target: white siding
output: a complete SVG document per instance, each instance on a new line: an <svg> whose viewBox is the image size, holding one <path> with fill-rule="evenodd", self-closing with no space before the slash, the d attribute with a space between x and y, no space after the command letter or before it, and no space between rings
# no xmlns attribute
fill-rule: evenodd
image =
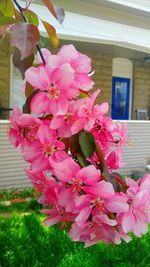
<svg viewBox="0 0 150 267"><path fill-rule="evenodd" d="M9 143L8 136L9 125L10 125L8 121L0 121L0 189L5 188L20 188L27 187L31 186L30 182L29 182L24 171L24 168L27 167L27 163L22 159L22 156L17 149L16 149Z"/></svg>
<svg viewBox="0 0 150 267"><path fill-rule="evenodd" d="M128 145L124 148L123 161L127 164L122 168L121 173L128 174L133 173L131 172L136 170L136 171L144 169L146 164L150 161L150 121L128 121L128 129L127 134L129 138L129 145Z"/></svg>
<svg viewBox="0 0 150 267"><path fill-rule="evenodd" d="M9 142L8 137L9 121L0 121L0 189L5 188L18 188L30 186L30 183L24 172L24 168L28 166L27 165L22 158L22 156ZM128 134L130 143L124 150L124 154L123 159L127 164L122 168L121 173L126 174L131 174L135 170L140 170L144 168L148 160L150 160L150 121L128 121Z"/></svg>

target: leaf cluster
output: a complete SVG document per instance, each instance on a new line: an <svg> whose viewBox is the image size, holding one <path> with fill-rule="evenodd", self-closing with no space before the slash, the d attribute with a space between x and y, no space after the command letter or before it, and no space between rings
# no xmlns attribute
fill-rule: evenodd
<svg viewBox="0 0 150 267"><path fill-rule="evenodd" d="M21 72L24 79L24 74L27 69L33 64L34 59L34 55L37 49L40 53L40 48L39 44L40 40L40 33L38 28L40 21L43 25L49 37L54 48L58 48L58 39L56 29L51 25L49 21L45 21L40 18L39 15L34 12L30 9L31 3L25 6L26 7L21 7L17 0L0 0L0 38L4 37L7 32L10 36L10 43L15 49L13 57L13 63ZM63 9L58 7L54 6L51 0L42 0L43 4L47 7L51 14L59 23L63 22L65 14ZM43 60L44 62L44 57Z"/></svg>

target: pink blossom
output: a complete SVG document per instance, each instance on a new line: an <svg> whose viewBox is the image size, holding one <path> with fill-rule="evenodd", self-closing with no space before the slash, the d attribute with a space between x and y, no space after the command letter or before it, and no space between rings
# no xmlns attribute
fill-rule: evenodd
<svg viewBox="0 0 150 267"><path fill-rule="evenodd" d="M85 98L77 100L74 105L74 110L77 111L77 117L78 115L76 122L73 124L71 129L74 134L78 132L79 130L83 129L86 131L90 131L93 127L95 123L96 120L100 114L100 109L101 109L99 105L94 105L94 103L100 91L99 89L92 94L90 98Z"/></svg>
<svg viewBox="0 0 150 267"><path fill-rule="evenodd" d="M72 159L70 158L68 158L64 160L55 164L54 162L53 167L53 169L54 173L60 181L64 182L71 183L72 189L76 191L79 185L79 188L82 188L82 183L84 183L88 185L91 185L97 183L100 179L101 175L100 170L97 169L93 166L92 165L82 168ZM69 168L66 168L66 166L69 166Z"/></svg>
<svg viewBox="0 0 150 267"><path fill-rule="evenodd" d="M112 151L107 158L106 161L107 164L109 169L112 170L119 169L123 166L124 166L125 163L122 162L122 150L119 146L117 149Z"/></svg>
<svg viewBox="0 0 150 267"><path fill-rule="evenodd" d="M148 231L148 222L150 222L150 175L146 175L140 182L140 184L139 184L135 182L131 183L131 179L129 180L128 178L127 182L129 186L127 192L129 195L129 200L130 206L129 210L125 213L123 213L121 217L121 222L122 228L126 234L130 231L134 231L133 232L137 237L141 237L140 236Z"/></svg>
<svg viewBox="0 0 150 267"><path fill-rule="evenodd" d="M116 173L112 173L113 169L118 169L123 166L122 159L123 146L127 144L126 131L126 124L115 123L112 119L106 116L108 112L108 103L103 103L100 105L95 103L100 90L96 90L91 95L89 92L93 85L91 69L91 59L76 50L73 45L64 45L55 56L47 49L42 49L42 53L46 62L45 66L38 54L39 66L27 69L25 76L27 81L31 84L35 91L35 95L30 97L27 101L30 105L32 114L23 114L19 108L15 107L11 117L11 128L9 134L10 142L19 149L28 163L29 169L25 171L33 186L37 189L41 196L38 200L43 206L42 212L47 216L44 221L47 226L59 223L61 227L65 227L70 228L70 236L72 240L84 242L86 247L93 245L102 240L106 243L120 244L122 239L129 243L131 239L128 234L131 230L138 237L147 232L148 224L150 221L150 175L146 175L137 182L128 177L126 181L122 181L120 175ZM91 132L96 143L92 142L92 156L86 158L85 148L79 140L80 131ZM112 180L107 181L107 176L111 176ZM89 139L87 145L91 144ZM118 183L118 187L113 185ZM36 116L40 113L40 117Z"/></svg>
<svg viewBox="0 0 150 267"><path fill-rule="evenodd" d="M57 184L54 178L50 176L51 177L47 177L44 172L40 171L41 172L34 172L26 169L25 171L29 178L32 184L38 191L38 192L42 192L48 189L48 188L55 187Z"/></svg>
<svg viewBox="0 0 150 267"><path fill-rule="evenodd" d="M65 146L61 141L57 140L56 132L54 130L50 130L47 125L43 125L39 127L37 134L38 139L34 141L33 141L31 145L26 144L23 149L24 156L27 161L30 162L31 162L31 169L34 171L40 171L51 168L50 167L50 159L56 156L54 155L64 150Z"/></svg>

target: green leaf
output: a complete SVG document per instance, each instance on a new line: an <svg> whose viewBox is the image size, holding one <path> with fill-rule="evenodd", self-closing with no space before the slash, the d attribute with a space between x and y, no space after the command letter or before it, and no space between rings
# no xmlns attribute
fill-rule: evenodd
<svg viewBox="0 0 150 267"><path fill-rule="evenodd" d="M89 165L87 161L86 161L84 157L79 154L77 154L77 158L79 163L82 167L88 166Z"/></svg>
<svg viewBox="0 0 150 267"><path fill-rule="evenodd" d="M92 156L95 150L95 143L94 138L92 134L88 132L84 132L82 131L79 136L79 143L82 151L85 156L89 158Z"/></svg>
<svg viewBox="0 0 150 267"><path fill-rule="evenodd" d="M40 36L38 28L35 25L26 23L20 23L20 22L13 25L10 30L11 40L11 44L19 49L21 53L21 60L22 60L27 57L31 54L34 53L36 46L39 42L40 40Z"/></svg>
<svg viewBox="0 0 150 267"><path fill-rule="evenodd" d="M1 13L5 16L6 16L10 17L14 15L14 6L12 0L0 0L0 13Z"/></svg>
<svg viewBox="0 0 150 267"><path fill-rule="evenodd" d="M84 92L80 90L80 94L79 97L81 98L85 98L89 97L89 96L88 92Z"/></svg>
<svg viewBox="0 0 150 267"><path fill-rule="evenodd" d="M45 37L41 35L40 38L40 45L43 49L44 48L46 47L47 41Z"/></svg>
<svg viewBox="0 0 150 267"><path fill-rule="evenodd" d="M4 25L13 24L17 22L18 21L14 18L13 17L1 16L0 19L0 25Z"/></svg>
<svg viewBox="0 0 150 267"><path fill-rule="evenodd" d="M39 25L39 21L38 17L33 11L29 10L25 10L24 12L24 16L25 15L28 22L28 23L33 24L38 27Z"/></svg>

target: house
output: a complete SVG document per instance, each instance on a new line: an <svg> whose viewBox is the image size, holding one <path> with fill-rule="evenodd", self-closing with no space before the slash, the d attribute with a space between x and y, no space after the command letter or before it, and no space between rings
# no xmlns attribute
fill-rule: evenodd
<svg viewBox="0 0 150 267"><path fill-rule="evenodd" d="M149 28L150 22L149 14L150 10L150 3L144 0L134 0L130 1L118 0L71 0L53 1L57 4L60 5L65 9L66 17L62 27L50 14L46 7L39 4L41 2L34 0L30 7L39 15L39 9L41 18L50 21L56 27L61 44L72 43L81 51L91 57L93 61L93 69L95 72L93 78L97 87L102 89L101 94L99 98L99 102L106 101L110 104L110 114L113 119L127 120L132 119L138 119L138 110L146 111L144 119L150 116L149 112L150 106L150 32ZM13 67L10 61L8 40L4 40L4 45L2 42L0 49L1 62L0 69L0 84L1 88L0 101L0 105L5 109L11 108L16 102L20 102L20 107L24 103L21 97L22 91L18 89L21 87L21 80L18 72ZM46 40L46 35L44 27L40 24L40 31L45 38L45 42L50 49L50 44ZM1 118L7 118L9 113L5 110L1 112ZM19 1L23 7L25 1Z"/></svg>
<svg viewBox="0 0 150 267"><path fill-rule="evenodd" d="M150 120L148 120L150 115L150 15L150 2L146 0L69 0L53 1L55 4L64 8L66 16L62 26L52 17L46 7L42 6L40 0L32 0L31 9L37 13L43 19L51 22L56 28L60 40L60 44L67 44L71 43L75 45L77 49L91 57L94 73L93 78L97 88L101 88L101 93L98 99L99 103L104 102L108 102L110 106L109 114L112 118L118 120L128 120L128 133L131 140L131 145L125 149L124 161L128 163L122 172L130 174L134 169L143 170L150 158L150 144L149 140L150 128ZM9 43L7 37L0 45L0 107L4 108L0 110L0 118L4 119L8 119L9 115L8 109L17 104L21 107L24 101L21 86L21 78L19 73L12 65L11 60ZM20 172L24 166L18 154L15 154L15 160L21 164L17 166L10 169L11 176L19 180ZM0 131L2 138L6 143L6 132L8 122L1 121L0 127ZM40 23L40 30L43 36L45 46L51 49L44 27ZM10 149L11 157L8 152L8 155L3 145L4 154L12 161L15 151ZM10 179L4 170L0 171L0 178L5 177L8 182L8 187ZM0 168L7 165L2 157ZM23 6L25 2L24 0L17 1ZM25 176L21 171L21 180ZM137 119L144 119L138 122ZM24 185L24 182L19 183Z"/></svg>

